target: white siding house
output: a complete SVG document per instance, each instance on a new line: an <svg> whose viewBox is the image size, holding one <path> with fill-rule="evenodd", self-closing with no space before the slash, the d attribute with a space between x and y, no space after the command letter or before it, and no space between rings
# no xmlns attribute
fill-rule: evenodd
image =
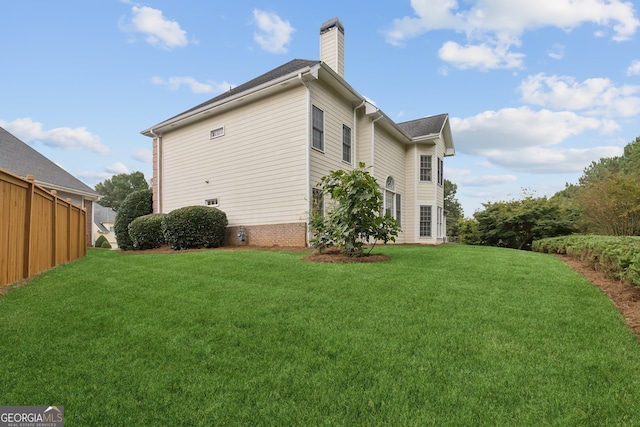
<svg viewBox="0 0 640 427"><path fill-rule="evenodd" d="M448 116L444 114L396 124L378 108L353 89L344 79L344 28L337 18L322 24L320 35L321 60L293 60L227 92L141 132L153 139L154 162L152 179L155 212L166 212L189 205L205 205L218 207L227 214L229 225L226 244L235 244L238 230L243 227L249 245L306 246L309 240L307 225L314 189L322 177L337 169L350 170L363 161L379 183L385 197L385 210L401 221L403 231L396 242L433 244L445 241L442 159L455 153Z"/></svg>

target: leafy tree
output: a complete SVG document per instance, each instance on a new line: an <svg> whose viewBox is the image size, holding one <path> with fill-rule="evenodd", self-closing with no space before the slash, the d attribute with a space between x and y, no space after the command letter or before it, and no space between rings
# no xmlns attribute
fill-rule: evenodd
<svg viewBox="0 0 640 427"><path fill-rule="evenodd" d="M520 200L503 201L483 204L484 210L474 213L475 218L478 224L478 235L482 245L500 246L518 249L530 249L532 240L570 234L576 231L575 222L577 215L576 211L562 207L557 201L548 199L544 197L536 198L529 194Z"/></svg>
<svg viewBox="0 0 640 427"><path fill-rule="evenodd" d="M134 248L132 239L129 234L129 224L138 217L152 213L152 192L149 188L135 191L128 195L122 203L120 210L117 212L114 225L114 229L118 246L121 250L130 250Z"/></svg>
<svg viewBox="0 0 640 427"><path fill-rule="evenodd" d="M557 193L554 197L562 200L565 204L574 206L582 211L580 225L581 231L610 235L640 235L640 181L637 177L640 169L640 136L624 147L624 152L622 156L601 159L586 168L577 185L569 185L561 192Z"/></svg>
<svg viewBox="0 0 640 427"><path fill-rule="evenodd" d="M375 243L380 240L384 242L394 241L400 230L400 225L391 215L387 214L382 215L383 205L383 198L377 182L365 169L365 163L360 163L358 168L348 172L343 170L332 171L320 180L319 187L325 195L329 195L333 203L329 212L324 217L320 211L311 217L310 228L314 235L312 242L313 247L321 249L337 245L344 254L355 257L364 255L364 245L373 241Z"/></svg>
<svg viewBox="0 0 640 427"><path fill-rule="evenodd" d="M608 173L601 176L596 180L591 180L581 187L581 191L574 198L575 204L581 208L583 218L586 224L586 231L601 234L619 236L640 235L640 186L637 174L623 173Z"/></svg>
<svg viewBox="0 0 640 427"><path fill-rule="evenodd" d="M117 212L125 199L128 195L135 191L148 189L149 186L142 172L137 171L129 174L124 173L115 175L101 183L96 184L95 189L101 196L100 203L103 206L112 208Z"/></svg>
<svg viewBox="0 0 640 427"><path fill-rule="evenodd" d="M456 197L457 185L446 179L444 181L444 209L446 214L447 236L450 238L457 238L459 235L459 220L463 218L463 209Z"/></svg>
<svg viewBox="0 0 640 427"><path fill-rule="evenodd" d="M478 221L474 218L460 218L458 221L458 226L459 232L460 242L469 245L481 245L482 242L478 228Z"/></svg>

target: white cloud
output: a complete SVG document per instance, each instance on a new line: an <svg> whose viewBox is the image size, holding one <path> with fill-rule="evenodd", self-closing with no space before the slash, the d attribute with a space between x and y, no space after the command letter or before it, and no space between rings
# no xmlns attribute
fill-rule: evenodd
<svg viewBox="0 0 640 427"><path fill-rule="evenodd" d="M446 178L459 185L463 185L469 187L478 187L495 186L515 182L518 178L514 175L509 174L501 175L472 175L472 170L466 169L446 168L445 170Z"/></svg>
<svg viewBox="0 0 640 427"><path fill-rule="evenodd" d="M472 0L461 2L454 0L412 0L411 4L414 11L414 16L395 19L386 33L386 41L393 45L400 46L407 40L432 30L449 30L466 34L467 43L464 47L452 41L446 42L440 50L441 58L463 68L478 67L482 69L499 68L520 68L523 54L510 52L511 46L518 46L521 37L525 32L547 27L555 27L568 31L584 24L591 24L613 30L612 39L618 41L630 40L640 26L640 20L636 17L633 4L622 0L548 0L526 1L500 0ZM475 57L470 61L461 61L461 54L469 54ZM552 54L558 56L558 51Z"/></svg>
<svg viewBox="0 0 640 427"><path fill-rule="evenodd" d="M525 171L531 173L556 173L579 172L592 162L605 157L614 157L622 154L623 149L619 147L607 146L574 149L564 149L541 147L527 147L521 150L513 151L495 151L491 153L490 160L494 165L499 166L507 167L512 170L516 170Z"/></svg>
<svg viewBox="0 0 640 427"><path fill-rule="evenodd" d="M40 141L48 146L68 150L88 150L100 154L107 154L110 152L109 148L101 143L99 137L91 133L84 127L74 128L64 127L56 128L44 131L42 123L36 122L29 118L19 118L11 122L8 122L0 120L0 125L8 131L24 142Z"/></svg>
<svg viewBox="0 0 640 427"><path fill-rule="evenodd" d="M103 181L112 177L113 175L112 173L102 172L88 171L84 171L86 172L81 172L77 174L77 176L87 181L94 182L99 182Z"/></svg>
<svg viewBox="0 0 640 427"><path fill-rule="evenodd" d="M634 60L627 70L627 75L629 76L636 75L640 75L640 60Z"/></svg>
<svg viewBox="0 0 640 427"><path fill-rule="evenodd" d="M497 46L484 43L476 45L468 45L462 46L452 40L444 43L438 52L440 59L451 64L457 68L462 69L476 68L485 71L492 69L503 69L522 68L524 55L519 53L514 53L509 51L510 44L502 44Z"/></svg>
<svg viewBox="0 0 640 427"><path fill-rule="evenodd" d="M167 86L171 90L177 90L183 85L188 87L194 93L221 93L226 91L235 86L227 82L217 83L213 81L201 82L190 76L175 77L170 77L166 79L155 75L151 80L152 83L158 85Z"/></svg>
<svg viewBox="0 0 640 427"><path fill-rule="evenodd" d="M545 107L578 111L584 111L588 114L612 117L630 117L640 114L640 86L626 85L618 87L607 78L591 78L579 83L573 77L561 76L549 76L542 73L529 77L522 82L519 88L524 102Z"/></svg>
<svg viewBox="0 0 640 427"><path fill-rule="evenodd" d="M256 9L253 11L254 21L257 26L259 31L254 34L254 40L259 44L262 49L272 53L287 53L287 46L291 41L292 34L295 30L288 21L284 21L276 14Z"/></svg>
<svg viewBox="0 0 640 427"><path fill-rule="evenodd" d="M121 26L123 30L131 32L138 32L145 35L145 40L150 44L168 50L178 47L185 47L188 43L186 32L180 26L176 21L169 20L164 17L161 10L145 6L139 6L133 5L132 10L131 24Z"/></svg>
<svg viewBox="0 0 640 427"><path fill-rule="evenodd" d="M582 170L591 160L596 160L601 157L609 157L620 154L620 148L609 146L580 149L568 149L550 146L558 145L569 138L577 136L589 131L597 131L603 134L619 130L619 126L610 120L585 117L569 111L554 112L549 110L534 111L527 107L507 108L497 111L487 111L465 119L451 118L452 131L455 136L457 151L462 154L468 154L485 157L490 164L504 167L513 170L526 171L534 173L573 172Z"/></svg>
<svg viewBox="0 0 640 427"><path fill-rule="evenodd" d="M105 171L112 174L116 174L129 173L129 171L127 167L121 162L117 162L112 165L105 167Z"/></svg>
<svg viewBox="0 0 640 427"><path fill-rule="evenodd" d="M554 44L552 48L547 52L548 56L552 58L553 59L560 60L564 58L565 54L565 47L562 45L558 44Z"/></svg>
<svg viewBox="0 0 640 427"><path fill-rule="evenodd" d="M135 150L134 149L133 158L136 160L146 163L152 163L153 161L153 157L152 150L145 148L139 148Z"/></svg>

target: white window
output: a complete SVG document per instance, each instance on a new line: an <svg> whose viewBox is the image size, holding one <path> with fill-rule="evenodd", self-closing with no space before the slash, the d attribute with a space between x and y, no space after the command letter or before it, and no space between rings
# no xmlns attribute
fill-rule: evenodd
<svg viewBox="0 0 640 427"><path fill-rule="evenodd" d="M443 161L442 159L438 157L437 160L437 180L438 184L443 185L443 168L444 166Z"/></svg>
<svg viewBox="0 0 640 427"><path fill-rule="evenodd" d="M313 106L312 111L313 135L312 147L324 152L324 112L315 106Z"/></svg>
<svg viewBox="0 0 640 427"><path fill-rule="evenodd" d="M401 196L395 192L395 182L393 176L388 176L385 183L384 196L384 213L389 215L398 221L398 223L401 223Z"/></svg>
<svg viewBox="0 0 640 427"><path fill-rule="evenodd" d="M420 177L420 181L424 182L432 180L432 155L420 155L420 169L419 173Z"/></svg>
<svg viewBox="0 0 640 427"><path fill-rule="evenodd" d="M205 205L208 206L215 207L219 206L219 199L217 198L212 198L210 199L206 199L205 201Z"/></svg>
<svg viewBox="0 0 640 427"><path fill-rule="evenodd" d="M342 144L342 159L344 162L351 163L352 153L351 133L351 129L345 125L343 125Z"/></svg>
<svg viewBox="0 0 640 427"><path fill-rule="evenodd" d="M211 132L210 133L210 139L212 139L224 136L224 127L220 127L209 131Z"/></svg>
<svg viewBox="0 0 640 427"><path fill-rule="evenodd" d="M431 237L432 233L431 229L431 225L432 217L431 219L432 210L432 206L422 205L420 206L419 229L419 233L420 237Z"/></svg>

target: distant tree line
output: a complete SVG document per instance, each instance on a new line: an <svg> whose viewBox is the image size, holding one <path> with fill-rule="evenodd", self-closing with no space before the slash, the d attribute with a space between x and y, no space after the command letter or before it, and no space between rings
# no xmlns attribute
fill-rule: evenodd
<svg viewBox="0 0 640 427"><path fill-rule="evenodd" d="M525 189L523 198L504 201L483 203L484 209L474 213L472 218L460 218L457 224L461 242L469 244L499 246L520 249L530 249L533 240L576 233L588 233L617 236L640 236L640 136L624 148L623 156L605 158L592 162L584 171L577 184L567 184L564 190L560 191L551 197L535 197L531 191Z"/></svg>

